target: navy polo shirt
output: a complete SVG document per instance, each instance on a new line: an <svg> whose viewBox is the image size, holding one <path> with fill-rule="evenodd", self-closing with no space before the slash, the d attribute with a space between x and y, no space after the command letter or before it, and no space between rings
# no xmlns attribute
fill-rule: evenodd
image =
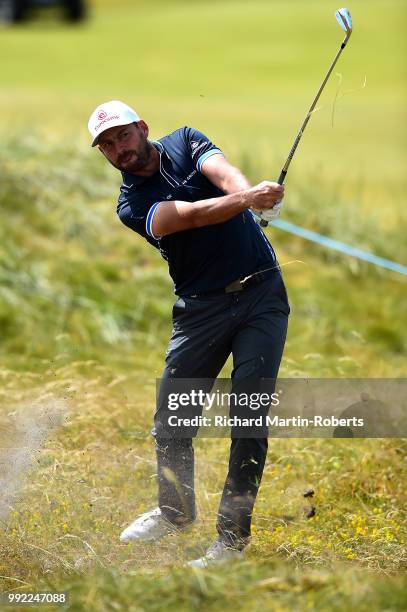
<svg viewBox="0 0 407 612"><path fill-rule="evenodd" d="M222 223L181 231L159 238L153 236L152 225L153 217L158 203L167 200L180 200L190 202L226 195L201 173L202 164L209 156L222 153L203 133L190 127L183 127L153 143L160 155L160 167L158 172L150 177L142 177L124 172L117 209L118 216L124 224L139 234L160 251L163 258L167 260L177 296L185 296L221 289L233 281L276 263L275 252L249 209Z"/></svg>

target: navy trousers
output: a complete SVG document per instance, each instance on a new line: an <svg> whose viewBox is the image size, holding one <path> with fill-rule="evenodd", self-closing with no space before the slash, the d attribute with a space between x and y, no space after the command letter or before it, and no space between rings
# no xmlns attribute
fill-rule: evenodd
<svg viewBox="0 0 407 612"><path fill-rule="evenodd" d="M258 284L239 292L201 297L179 298L173 306L173 330L166 356L166 364L163 374L163 382L176 378L202 378L215 380L230 354L233 356L232 391L244 381L263 378L273 379L277 377L286 337L288 318L290 310L286 291L280 270L276 268L272 275ZM268 447L267 437L257 438L234 438L232 433L228 471L217 516L217 530L221 538L230 545L242 547L249 541L252 512L262 475ZM158 470L159 506L164 516L173 523L180 525L193 521L196 516L194 484L194 452L191 438L170 438L160 436L163 426L164 414L168 414L167 406L159 394L152 433L155 438Z"/></svg>

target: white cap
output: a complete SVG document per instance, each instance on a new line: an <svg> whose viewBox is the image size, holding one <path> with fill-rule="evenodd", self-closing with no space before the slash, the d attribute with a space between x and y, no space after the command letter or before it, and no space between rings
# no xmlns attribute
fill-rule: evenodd
<svg viewBox="0 0 407 612"><path fill-rule="evenodd" d="M140 121L140 118L134 110L122 102L121 101L113 100L99 105L92 114L88 123L88 129L93 139L92 146L93 147L97 145L100 134L109 128L123 125L127 125L131 123Z"/></svg>

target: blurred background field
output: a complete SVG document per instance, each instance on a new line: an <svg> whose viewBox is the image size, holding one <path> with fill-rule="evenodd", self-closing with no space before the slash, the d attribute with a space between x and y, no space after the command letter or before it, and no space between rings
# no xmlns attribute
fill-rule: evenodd
<svg viewBox="0 0 407 612"><path fill-rule="evenodd" d="M52 433L31 467L29 483L17 498L11 490L3 520L1 575L8 589L27 582L33 590L48 583L71 589L79 606L93 596L95 609L108 609L113 602L127 610L135 596L143 609L156 609L150 583L157 580L159 597L174 606L238 606L240 596L253 607L254 593L260 589L259 607L275 602L276 609L345 607L403 609L401 578L377 577L377 572L396 573L405 568L405 447L401 441L273 441L255 525L256 533L247 565L198 579L179 566L211 539L213 523L206 520L187 543L125 549L116 543L121 526L155 502L153 450L148 435L154 404L154 379L161 373L174 297L164 261L143 241L119 223L115 211L120 176L90 146L86 126L89 114L101 101L118 98L130 103L150 125L152 139L183 125L192 125L207 133L253 181L277 177L307 108L342 38L332 13L339 7L330 1L127 1L93 0L89 20L76 28L56 22L47 14L23 26L0 29L0 315L1 341L0 436L4 461L29 436L19 424L22 417L38 410L63 410L63 428ZM353 1L350 7L356 29L323 95L292 164L286 190L285 219L401 263L406 263L406 6L403 1ZM281 369L282 376L345 377L405 377L406 291L403 277L328 251L268 227L285 276L292 309L287 346ZM226 465L227 443L197 442L201 504L214 516ZM320 502L318 521L304 521L301 512L301 489L313 484ZM18 479L30 467L30 451L11 478ZM292 503L294 520L284 520ZM10 485L5 467L0 482ZM348 577L357 571L357 586Z"/></svg>

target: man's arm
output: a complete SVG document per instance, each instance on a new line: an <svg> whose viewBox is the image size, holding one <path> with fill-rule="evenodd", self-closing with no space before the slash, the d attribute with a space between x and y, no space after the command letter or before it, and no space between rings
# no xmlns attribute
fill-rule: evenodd
<svg viewBox="0 0 407 612"><path fill-rule="evenodd" d="M281 200L284 194L284 186L274 182L265 181L253 187L246 188L224 196L191 202L177 201L161 202L154 204L149 213L148 224L154 237L160 237L181 231L224 222L246 209L251 207L260 210L272 208L277 201ZM233 181L231 177L227 178L221 179L229 183L229 188L232 188ZM237 174L235 181L241 180Z"/></svg>
<svg viewBox="0 0 407 612"><path fill-rule="evenodd" d="M231 165L222 154L216 154L205 160L200 171L214 184L228 194L233 193L242 189L249 189L251 185L247 178L243 175L239 169ZM266 210L261 211L252 207L258 221L262 219L269 221L273 220L279 216L282 205L282 200Z"/></svg>
<svg viewBox="0 0 407 612"><path fill-rule="evenodd" d="M227 159L221 154L215 154L205 160L200 171L216 186L226 194L231 194L240 191L250 189L252 186L248 179L244 176L240 170L229 163Z"/></svg>

